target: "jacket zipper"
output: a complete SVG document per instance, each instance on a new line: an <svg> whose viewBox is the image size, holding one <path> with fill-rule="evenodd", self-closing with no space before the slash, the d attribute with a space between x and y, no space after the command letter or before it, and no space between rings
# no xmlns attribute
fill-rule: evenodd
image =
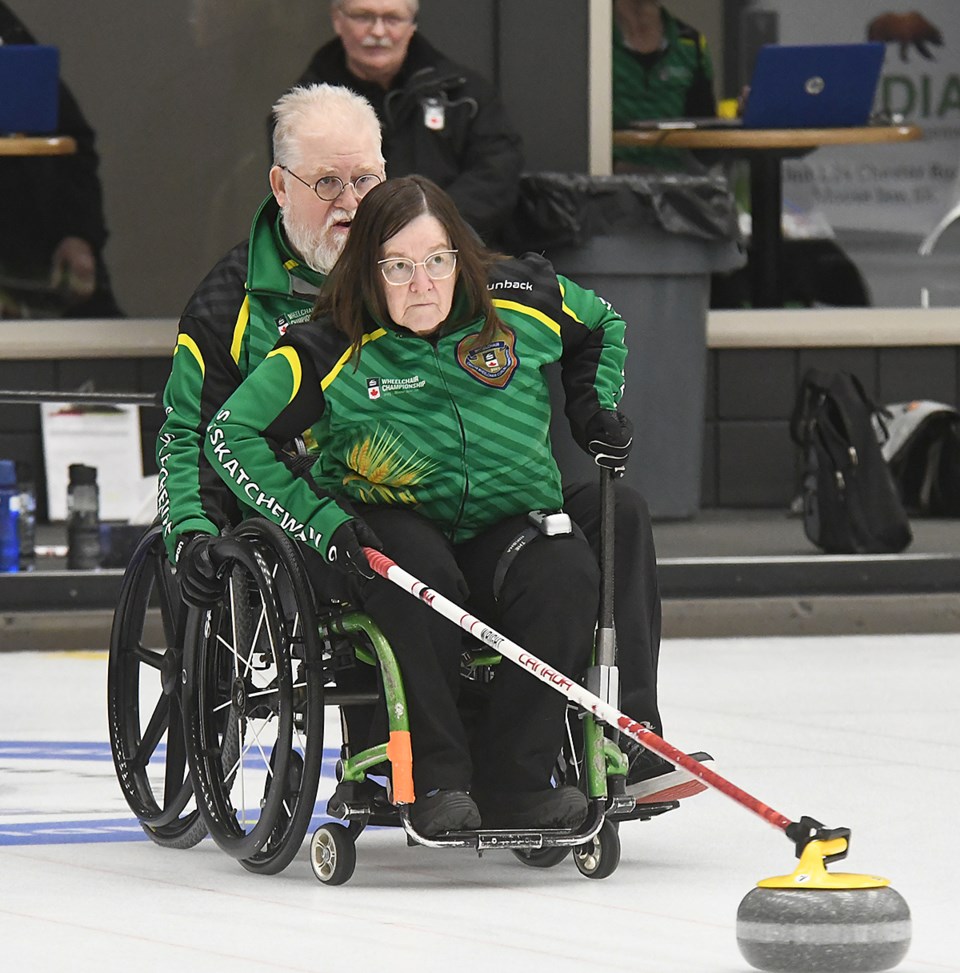
<svg viewBox="0 0 960 973"><path fill-rule="evenodd" d="M460 430L461 444L460 456L463 485L460 503L456 514L450 526L451 541L455 540L455 535L461 521L470 491L469 478L465 455L466 438L462 418L455 399L450 391L445 377L439 352L439 342L431 345L437 366L438 375L448 396Z"/></svg>

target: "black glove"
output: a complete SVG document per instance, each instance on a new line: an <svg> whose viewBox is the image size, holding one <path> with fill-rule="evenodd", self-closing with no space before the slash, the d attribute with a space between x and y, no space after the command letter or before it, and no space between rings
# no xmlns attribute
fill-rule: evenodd
<svg viewBox="0 0 960 973"><path fill-rule="evenodd" d="M623 475L633 441L633 427L629 419L619 411L605 410L594 414L586 425L584 435L588 452L593 455L596 465L611 469L616 476Z"/></svg>
<svg viewBox="0 0 960 973"><path fill-rule="evenodd" d="M177 551L176 570L181 596L185 602L199 608L206 608L215 603L225 590L225 579L218 576L218 568L221 560L217 555L216 546L217 536L198 532L189 534L180 540Z"/></svg>
<svg viewBox="0 0 960 973"><path fill-rule="evenodd" d="M355 517L343 523L334 531L328 550L327 559L340 572L347 575L354 574L366 580L376 577L376 573L370 565L362 549L368 546L382 551L382 543L366 522Z"/></svg>

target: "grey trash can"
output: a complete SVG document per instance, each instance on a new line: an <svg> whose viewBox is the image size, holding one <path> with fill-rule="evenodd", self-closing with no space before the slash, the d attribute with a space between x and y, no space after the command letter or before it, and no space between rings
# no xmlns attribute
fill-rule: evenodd
<svg viewBox="0 0 960 973"><path fill-rule="evenodd" d="M626 380L622 408L635 424L635 443L625 479L645 496L654 519L675 519L695 517L700 503L706 372L706 329L711 272L738 269L746 260L738 235L735 203L722 175L661 174L590 177L576 174L540 173L524 177L517 228L523 248L543 251L559 272L606 299L627 322ZM550 377L555 412L551 433L555 455L566 482L595 477L597 468L573 441L563 410L563 395L558 371Z"/></svg>

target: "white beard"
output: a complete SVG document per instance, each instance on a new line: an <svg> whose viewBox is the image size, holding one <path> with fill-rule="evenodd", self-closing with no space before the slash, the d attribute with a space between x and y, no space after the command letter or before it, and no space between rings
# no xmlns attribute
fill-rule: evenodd
<svg viewBox="0 0 960 973"><path fill-rule="evenodd" d="M323 226L319 228L303 224L292 213L289 205L282 208L283 223L290 245L309 267L319 273L328 274L339 258L346 241L346 235L333 232L332 228L336 223L350 219L350 214L340 209L331 210Z"/></svg>

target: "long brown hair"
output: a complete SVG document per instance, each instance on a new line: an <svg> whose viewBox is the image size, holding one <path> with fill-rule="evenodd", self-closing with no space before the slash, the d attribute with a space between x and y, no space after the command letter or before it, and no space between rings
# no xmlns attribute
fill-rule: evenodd
<svg viewBox="0 0 960 973"><path fill-rule="evenodd" d="M415 175L386 181L370 191L359 204L344 250L324 284L313 312L313 318L329 317L335 327L350 338L354 354L359 356L366 321L372 316L378 322L390 321L384 294L385 284L378 265L383 245L416 218L425 214L436 218L448 235L452 249L458 250L455 307L462 320L484 319L477 341L479 345L492 340L500 324L486 287L490 265L504 257L487 249L460 215L450 196L427 178Z"/></svg>

